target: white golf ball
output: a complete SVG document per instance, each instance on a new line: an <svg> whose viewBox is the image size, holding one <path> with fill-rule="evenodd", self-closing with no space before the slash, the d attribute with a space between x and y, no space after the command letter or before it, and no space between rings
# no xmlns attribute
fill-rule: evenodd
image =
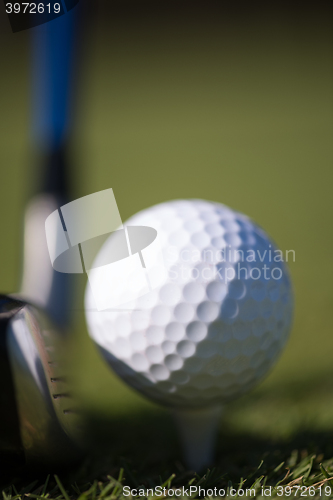
<svg viewBox="0 0 333 500"><path fill-rule="evenodd" d="M97 311L91 288L87 286L85 301L87 322L90 335L98 345L107 361L121 378L148 397L168 406L190 408L221 404L246 392L258 383L274 364L286 343L292 322L293 300L289 275L285 262L285 257L263 230L247 217L219 203L196 200L176 200L153 206L131 217L124 225L135 226L150 226L156 230L162 248L165 271L164 279L149 292L132 301L132 308ZM112 234L99 252L105 256L112 246L113 238ZM109 281L108 287L117 286Z"/></svg>

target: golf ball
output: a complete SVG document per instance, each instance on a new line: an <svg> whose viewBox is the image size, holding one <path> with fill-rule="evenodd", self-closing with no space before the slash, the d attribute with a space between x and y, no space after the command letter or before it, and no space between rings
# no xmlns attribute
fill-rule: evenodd
<svg viewBox="0 0 333 500"><path fill-rule="evenodd" d="M87 286L85 299L87 324L90 334L115 372L131 386L160 403L175 407L193 408L224 403L246 392L258 383L275 363L287 340L292 322L293 300L290 279L284 255L262 229L246 216L218 203L199 200L177 200L160 204L144 210L130 218L124 225L153 227L156 231L162 251L165 273L162 281L147 293L136 298L131 308L97 311L91 288ZM112 246L113 238L112 233L99 252L105 255ZM116 286L110 281L109 287Z"/></svg>

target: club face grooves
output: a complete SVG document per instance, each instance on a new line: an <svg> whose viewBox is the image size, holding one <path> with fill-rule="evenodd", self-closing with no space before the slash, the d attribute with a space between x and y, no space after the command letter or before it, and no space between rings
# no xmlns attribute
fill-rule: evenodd
<svg viewBox="0 0 333 500"><path fill-rule="evenodd" d="M75 409L76 403L73 397L68 372L70 364L63 361L64 338L55 332L47 320L37 309L26 303L15 301L8 303L12 299L0 295L0 351L1 361L0 371L1 391L1 407L9 410L0 412L0 445L2 450L0 460L7 461L12 457L13 465L34 464L45 467L64 465L80 460L83 455L80 439L80 433L83 429L81 413ZM4 309L4 314L1 318L1 310Z"/></svg>

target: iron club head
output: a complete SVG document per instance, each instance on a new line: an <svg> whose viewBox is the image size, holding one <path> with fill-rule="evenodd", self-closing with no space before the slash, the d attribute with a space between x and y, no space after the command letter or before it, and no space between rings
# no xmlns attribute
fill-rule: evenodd
<svg viewBox="0 0 333 500"><path fill-rule="evenodd" d="M12 296L0 295L0 378L1 382L0 397L1 404L0 421L0 455L2 464L19 465L65 466L80 459L83 454L84 418L77 405L73 392L71 381L71 363L66 361L66 338L56 333L54 328L43 313L28 303Z"/></svg>

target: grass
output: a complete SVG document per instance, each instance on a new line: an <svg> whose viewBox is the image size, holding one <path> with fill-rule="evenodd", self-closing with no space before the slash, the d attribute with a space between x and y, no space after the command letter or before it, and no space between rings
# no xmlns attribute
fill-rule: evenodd
<svg viewBox="0 0 333 500"><path fill-rule="evenodd" d="M190 483L226 489L255 486L260 497L262 485L274 487L270 496L278 495L277 485L317 486L313 498L319 498L319 486L333 486L332 285L332 160L332 48L330 15L316 11L304 16L281 12L246 13L251 17L239 21L226 11L220 20L202 13L197 19L173 16L131 18L108 12L105 2L100 4L100 13L86 49L78 127L73 154L77 164L72 172L76 198L111 186L114 190L123 219L143 208L168 199L194 197L218 200L250 215L272 235L282 249L296 249L296 262L290 265L296 300L295 322L289 344L273 372L254 392L229 405L221 422L214 468L199 477L184 469L173 423L168 413L123 385L99 358L87 334L82 307L85 277L79 278L73 340L80 397L93 420L99 417L97 440L100 453L92 455L79 467L70 471L50 471L48 483L40 471L17 472L1 481L4 499L19 498L80 499L121 498L121 484L151 487L169 482L171 488ZM14 35L1 29L0 57L2 62L0 104L0 164L4 166L0 189L0 221L4 237L0 247L2 291L14 291L18 285L23 209L37 176L29 146L28 32Z"/></svg>
<svg viewBox="0 0 333 500"><path fill-rule="evenodd" d="M183 465L173 422L167 412L130 391L131 396L127 396L127 405L132 395L136 409L135 413L125 406L121 412L118 403L112 415L109 404L117 402L116 389L114 401L110 395L102 419L100 410L91 414L95 429L94 439L98 449L85 459L79 467L64 471L51 471L46 485L44 476L35 471L14 476L2 486L4 500L28 497L34 498L96 500L100 498L115 499L125 498L122 487L126 485L137 490L151 488L169 483L168 489L193 486L223 490L230 496L231 489L256 489L256 498L264 498L262 487L272 497L281 497L282 487L286 498L291 491L293 497L310 496L314 498L333 498L333 479L332 402L333 383L328 376L319 379L276 385L265 383L251 394L230 404L221 423L217 444L217 453L213 468L199 475L187 470ZM117 381L110 376L110 390L112 383L115 390ZM191 498L200 498L194 493Z"/></svg>
<svg viewBox="0 0 333 500"><path fill-rule="evenodd" d="M167 465L158 475L146 474L141 468L133 469L124 459L122 467L115 467L108 473L93 474L94 479L89 479L89 462L87 462L77 474L76 480L67 477L64 481L57 475L47 476L45 480L36 480L23 487L19 487L12 485L4 489L2 493L4 500L20 500L26 498L67 500L71 499L86 500L98 500L102 499L111 500L130 498L176 498L198 498L225 497L229 496L239 498L244 496L259 498L299 497L309 496L316 499L333 497L333 459L323 461L323 455L294 450L288 456L275 452L273 458L266 452L266 457L258 463L257 467L248 467L228 472L218 467L208 470L202 475L182 470L180 464L174 468L174 472L170 474L170 469ZM281 459L283 461L274 466ZM83 481L83 475L87 476Z"/></svg>

